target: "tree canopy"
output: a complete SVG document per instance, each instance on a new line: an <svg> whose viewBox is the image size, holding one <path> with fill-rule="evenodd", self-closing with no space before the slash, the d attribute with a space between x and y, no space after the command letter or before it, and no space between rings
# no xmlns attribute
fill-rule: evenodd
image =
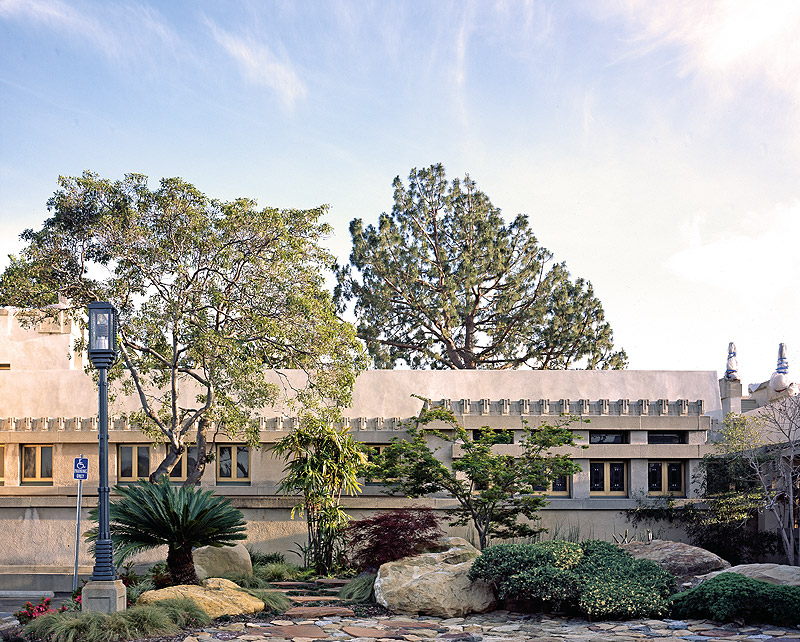
<svg viewBox="0 0 800 642"><path fill-rule="evenodd" d="M0 302L28 309L31 322L53 310L47 305L66 300L66 312L80 322L86 305L96 300L112 301L119 313L120 361L109 377L122 383L125 392L138 396L141 408L133 417L147 434L169 445L167 457L151 475L152 480L170 471L189 443L196 442L199 455L186 483L193 484L204 472L211 423L230 436L244 433L250 443L258 443L258 432L251 420L252 411L272 404L279 398L279 386L267 380L267 369L298 368L308 372L308 384L292 392L292 402L330 418L349 401L354 380L365 357L351 325L338 319L329 293L324 289L323 276L333 260L318 244L329 228L320 222L325 207L308 210L258 208L255 201L243 198L228 202L211 199L180 178L162 179L157 189L150 190L146 176L131 173L115 183L88 171L80 177L60 177L60 188L47 203L52 215L38 231L28 229L21 236L28 244L0 278Z"/></svg>
<svg viewBox="0 0 800 642"><path fill-rule="evenodd" d="M376 227L355 218L351 223L352 251L349 265L338 268L337 301L343 310L347 301L354 300L359 333L378 367L390 367L404 363L413 368L461 369L530 367L535 369L598 368L623 368L626 364L625 352L614 348L612 330L588 280L572 279L564 263L556 263L548 250L540 246L530 227L527 216L521 214L506 225L500 211L468 176L447 182L442 164L419 170L412 168L407 186L398 176L394 181L394 205L390 214L382 213Z"/></svg>

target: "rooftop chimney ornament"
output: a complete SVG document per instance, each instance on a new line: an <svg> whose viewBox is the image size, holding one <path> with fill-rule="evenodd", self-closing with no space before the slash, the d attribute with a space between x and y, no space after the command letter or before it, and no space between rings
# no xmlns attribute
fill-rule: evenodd
<svg viewBox="0 0 800 642"><path fill-rule="evenodd" d="M728 348L728 354L726 367L726 371L724 377L726 380L733 381L739 381L736 347L734 342L730 342Z"/></svg>
<svg viewBox="0 0 800 642"><path fill-rule="evenodd" d="M780 397L795 396L800 392L800 386L796 383L791 383L788 376L789 368L786 346L786 343L780 343L779 348L777 366L769 381L768 387L769 399L772 400Z"/></svg>

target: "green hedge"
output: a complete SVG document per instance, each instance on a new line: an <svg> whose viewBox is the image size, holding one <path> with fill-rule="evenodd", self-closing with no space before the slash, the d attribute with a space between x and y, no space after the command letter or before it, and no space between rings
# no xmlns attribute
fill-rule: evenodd
<svg viewBox="0 0 800 642"><path fill-rule="evenodd" d="M649 560L638 560L614 544L600 541L588 541L579 545L568 542L554 541L525 545L499 545L486 549L473 565L469 574L470 579L483 579L492 585L500 599L526 600L543 610L564 609L579 612L590 618L615 618L662 617L670 612L670 596L675 590L675 577Z"/></svg>
<svg viewBox="0 0 800 642"><path fill-rule="evenodd" d="M704 582L699 586L673 597L673 617L684 618L705 618L720 621L729 621L735 618L747 621L787 625L800 625L800 587L775 585L734 573L724 572Z"/></svg>

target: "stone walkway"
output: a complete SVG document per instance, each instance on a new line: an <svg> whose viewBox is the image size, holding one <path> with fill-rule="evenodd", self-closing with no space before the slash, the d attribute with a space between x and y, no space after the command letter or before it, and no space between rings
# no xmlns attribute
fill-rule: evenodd
<svg viewBox="0 0 800 642"><path fill-rule="evenodd" d="M309 607L306 616L283 616L257 623L235 623L208 627L201 632L185 638L183 642L214 642L218 640L246 640L252 642L311 642L315 640L327 640L333 642L372 642L376 640L403 640L409 642L564 642L579 641L637 642L654 638L660 642L707 642L717 640L780 640L784 642L800 642L800 628L724 625L702 620L679 621L673 620L639 620L624 622L603 622L593 623L582 620L545 616L535 616L499 611L462 618L443 619L427 616L382 616L363 618L334 615L311 615L313 607Z"/></svg>

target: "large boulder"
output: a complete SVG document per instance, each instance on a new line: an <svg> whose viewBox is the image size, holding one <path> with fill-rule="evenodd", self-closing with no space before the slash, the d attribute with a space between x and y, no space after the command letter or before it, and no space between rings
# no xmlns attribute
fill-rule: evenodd
<svg viewBox="0 0 800 642"><path fill-rule="evenodd" d="M737 573L758 580L764 581L772 584L783 585L800 586L800 567L787 565L773 564L745 564L731 567L724 570L709 573L698 578L701 582L724 572Z"/></svg>
<svg viewBox="0 0 800 642"><path fill-rule="evenodd" d="M665 540L653 540L649 543L633 542L627 543L621 546L634 557L641 559L647 559L656 563L681 579L684 579L731 567L730 563L710 551L684 543Z"/></svg>
<svg viewBox="0 0 800 642"><path fill-rule="evenodd" d="M193 556L196 574L200 580L210 577L220 577L230 575L252 575L252 565L249 553L243 544L238 543L233 546L225 546L219 547L207 546L199 548L193 551Z"/></svg>
<svg viewBox="0 0 800 642"><path fill-rule="evenodd" d="M455 537L444 539L441 551L422 554L383 564L380 568L374 586L377 603L394 612L409 614L422 614L443 617L460 617L473 612L481 613L492 609L496 603L492 589L483 581L472 582L466 576L475 558L481 553L464 539Z"/></svg>
<svg viewBox="0 0 800 642"><path fill-rule="evenodd" d="M166 599L187 598L194 602L213 619L226 615L230 616L254 613L262 611L265 607L264 602L243 591L240 587L231 581L220 578L213 578L203 581L202 586L192 585L181 585L145 592L137 599L137 605L150 604Z"/></svg>

